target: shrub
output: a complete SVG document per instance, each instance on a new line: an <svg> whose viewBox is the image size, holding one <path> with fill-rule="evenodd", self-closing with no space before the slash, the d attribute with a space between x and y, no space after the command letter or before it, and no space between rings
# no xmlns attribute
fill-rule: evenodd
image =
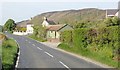
<svg viewBox="0 0 120 70"><path fill-rule="evenodd" d="M72 33L72 31L65 31L61 33L61 38L60 39L61 41L69 44L73 42Z"/></svg>
<svg viewBox="0 0 120 70"><path fill-rule="evenodd" d="M118 50L118 45L119 47L118 42L119 44L118 39L119 30L118 32L118 26L112 26L110 27L105 27L96 29L94 28L84 28L76 29L72 31L66 31L61 33L61 41L67 44L70 44L71 47L71 43L73 47L74 45L74 48L81 50L81 49L84 50L82 49L87 49L91 51L98 52L105 55L105 56L110 58L111 59L112 59L118 55L119 54L114 51Z"/></svg>
<svg viewBox="0 0 120 70"><path fill-rule="evenodd" d="M79 48L82 47L87 47L86 36L88 29L87 29L81 28L83 29L77 29L73 31L73 44L76 45L74 46Z"/></svg>

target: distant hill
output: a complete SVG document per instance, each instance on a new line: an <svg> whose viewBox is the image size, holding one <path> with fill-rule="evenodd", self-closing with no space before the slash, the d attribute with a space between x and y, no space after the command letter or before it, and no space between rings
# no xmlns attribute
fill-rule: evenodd
<svg viewBox="0 0 120 70"><path fill-rule="evenodd" d="M26 27L27 23L31 22L29 21L31 20L24 20L20 22L15 23L18 24L15 26L22 27Z"/></svg>
<svg viewBox="0 0 120 70"><path fill-rule="evenodd" d="M58 11L48 12L37 15L31 19L30 23L31 21L31 23L39 25L40 24L43 22L43 17L47 17L49 20L53 20L56 24L67 24L65 23L72 25L73 25L78 22L85 21L96 21L101 20L105 18L105 10L98 9L94 8L87 8L87 9L73 10ZM23 25L23 23L19 23L19 25Z"/></svg>

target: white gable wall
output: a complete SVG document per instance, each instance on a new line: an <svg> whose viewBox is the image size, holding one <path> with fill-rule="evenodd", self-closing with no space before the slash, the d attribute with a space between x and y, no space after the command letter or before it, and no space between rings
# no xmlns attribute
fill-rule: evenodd
<svg viewBox="0 0 120 70"><path fill-rule="evenodd" d="M118 12L114 15L118 17Z"/></svg>
<svg viewBox="0 0 120 70"><path fill-rule="evenodd" d="M59 38L60 36L59 32L55 31L47 31L47 38Z"/></svg>
<svg viewBox="0 0 120 70"><path fill-rule="evenodd" d="M45 27L49 26L49 24L45 19L42 24L43 27Z"/></svg>
<svg viewBox="0 0 120 70"><path fill-rule="evenodd" d="M27 25L27 29L26 32L30 34L34 33L33 32L33 29L32 25Z"/></svg>

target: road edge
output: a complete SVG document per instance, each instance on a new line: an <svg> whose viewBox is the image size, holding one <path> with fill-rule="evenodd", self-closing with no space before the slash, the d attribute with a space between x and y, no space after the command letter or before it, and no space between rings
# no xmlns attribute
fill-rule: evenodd
<svg viewBox="0 0 120 70"><path fill-rule="evenodd" d="M49 47L53 49L60 51L62 52L76 57L82 59L88 62L95 64L101 67L103 67L103 68L115 68L86 57L71 52L65 51L66 50L60 49L60 48L53 48L53 47ZM46 45L48 48L49 46ZM45 45L44 43L43 45ZM42 43L41 43L42 44Z"/></svg>
<svg viewBox="0 0 120 70"><path fill-rule="evenodd" d="M14 39L17 44L18 48L17 53L16 57L17 55L16 59L15 63L16 61L15 65L15 68L19 67L18 66L20 54L20 47L17 41Z"/></svg>
<svg viewBox="0 0 120 70"><path fill-rule="evenodd" d="M16 43L18 47L16 57L14 63L14 70L16 70L16 69L18 66L20 54L20 47L18 43L13 37L9 37L7 34L6 36L14 40Z"/></svg>

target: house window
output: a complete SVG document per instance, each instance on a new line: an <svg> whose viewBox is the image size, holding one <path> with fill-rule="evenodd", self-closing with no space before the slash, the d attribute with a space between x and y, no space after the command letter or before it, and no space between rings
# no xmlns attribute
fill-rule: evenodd
<svg viewBox="0 0 120 70"><path fill-rule="evenodd" d="M30 30L27 31L30 32Z"/></svg>

